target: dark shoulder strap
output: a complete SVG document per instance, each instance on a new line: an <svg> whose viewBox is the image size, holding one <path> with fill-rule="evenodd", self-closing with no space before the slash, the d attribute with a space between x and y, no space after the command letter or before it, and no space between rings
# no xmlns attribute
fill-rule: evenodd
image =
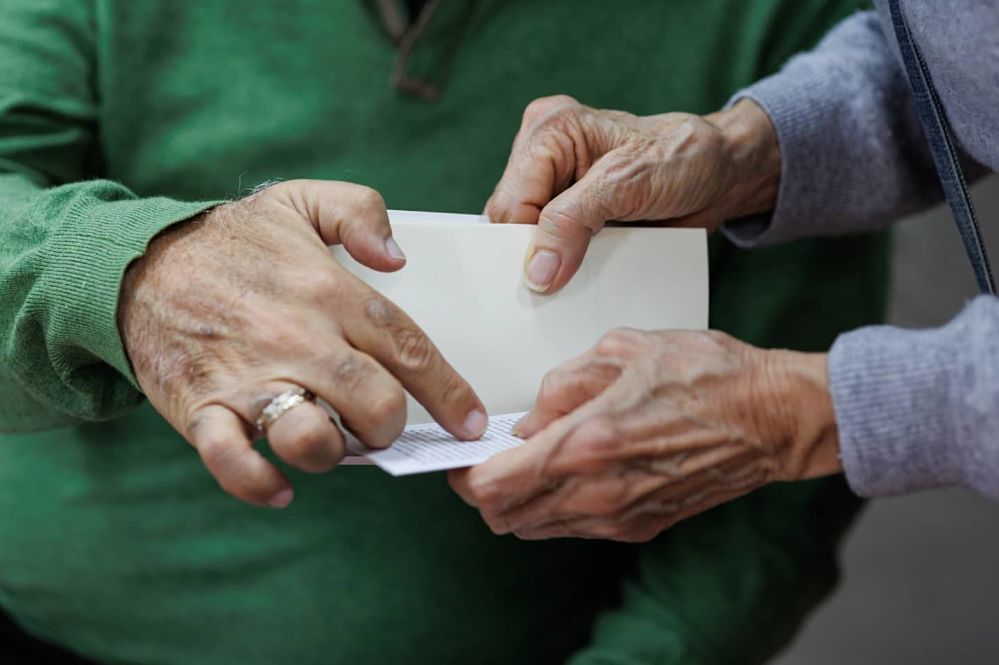
<svg viewBox="0 0 999 665"><path fill-rule="evenodd" d="M913 39L900 5L900 0L888 0L894 30L910 86L914 95L918 115L929 145L942 186L976 276L979 289L982 293L995 294L995 286L987 254L963 173L944 112L924 59Z"/></svg>

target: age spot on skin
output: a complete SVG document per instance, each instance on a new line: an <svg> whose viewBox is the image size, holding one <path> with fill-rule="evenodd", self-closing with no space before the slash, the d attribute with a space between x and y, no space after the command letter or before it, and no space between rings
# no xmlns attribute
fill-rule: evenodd
<svg viewBox="0 0 999 665"><path fill-rule="evenodd" d="M396 316L395 312L388 302L382 298L378 297L372 297L367 303L365 307L365 311L370 321L375 325L379 327L394 327L396 320Z"/></svg>

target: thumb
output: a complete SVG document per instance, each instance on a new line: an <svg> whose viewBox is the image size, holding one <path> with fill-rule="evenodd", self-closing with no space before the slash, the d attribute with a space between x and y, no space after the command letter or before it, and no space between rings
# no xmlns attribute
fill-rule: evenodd
<svg viewBox="0 0 999 665"><path fill-rule="evenodd" d="M375 189L346 182L315 180L299 180L281 184L289 186L288 196L300 213L310 220L326 245L342 244L348 253L360 263L375 270L392 271L400 269L405 263L406 257L393 237L384 199Z"/></svg>
<svg viewBox="0 0 999 665"><path fill-rule="evenodd" d="M542 209L525 264L525 281L528 287L540 293L553 293L564 287L580 267L593 235L599 231L607 221L620 216L608 194L606 159L601 159L577 182L552 200Z"/></svg>

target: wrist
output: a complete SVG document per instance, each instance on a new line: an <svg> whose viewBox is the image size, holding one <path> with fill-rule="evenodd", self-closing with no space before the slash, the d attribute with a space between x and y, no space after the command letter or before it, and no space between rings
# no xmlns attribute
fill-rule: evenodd
<svg viewBox="0 0 999 665"><path fill-rule="evenodd" d="M770 409L777 413L780 442L776 450L779 480L788 481L802 480L835 474L843 471L839 455L839 440L829 382L827 353L804 353L781 350L768 351L768 388L763 392L767 401L759 406L763 409Z"/></svg>
<svg viewBox="0 0 999 665"><path fill-rule="evenodd" d="M131 342L150 335L149 326L154 324L148 308L157 306L167 283L187 281L186 273L171 274L166 266L182 264L189 259L184 249L174 247L204 227L206 220L225 204L204 207L185 219L177 220L161 229L147 244L143 253L132 261L125 270L121 280L116 318L118 330L127 361L134 375Z"/></svg>
<svg viewBox="0 0 999 665"><path fill-rule="evenodd" d="M705 116L705 120L717 128L723 138L730 170L726 192L721 201L722 215L725 221L769 212L775 207L780 179L781 158L776 133L770 118L762 108L750 99L742 99L730 108Z"/></svg>

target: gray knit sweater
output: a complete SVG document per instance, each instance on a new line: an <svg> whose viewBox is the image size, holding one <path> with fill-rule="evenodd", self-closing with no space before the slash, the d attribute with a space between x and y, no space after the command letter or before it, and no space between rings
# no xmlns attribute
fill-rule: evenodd
<svg viewBox="0 0 999 665"><path fill-rule="evenodd" d="M941 200L942 193L915 110L894 39L886 2L876 1L877 11L854 14L831 32L814 51L792 58L780 72L735 95L752 98L766 110L776 127L782 158L781 184L773 216L726 225L725 233L740 246L769 245L797 237L877 230L903 215ZM999 300L980 296L943 328L915 332L886 326L859 329L838 337L829 356L831 389L840 436L841 456L847 479L857 494L872 496L898 494L937 486L964 485L999 499ZM950 125L972 174L999 169L999 0L903 0L902 7L938 90ZM999 231L984 220L984 233ZM967 265L954 265L953 270L971 270Z"/></svg>

